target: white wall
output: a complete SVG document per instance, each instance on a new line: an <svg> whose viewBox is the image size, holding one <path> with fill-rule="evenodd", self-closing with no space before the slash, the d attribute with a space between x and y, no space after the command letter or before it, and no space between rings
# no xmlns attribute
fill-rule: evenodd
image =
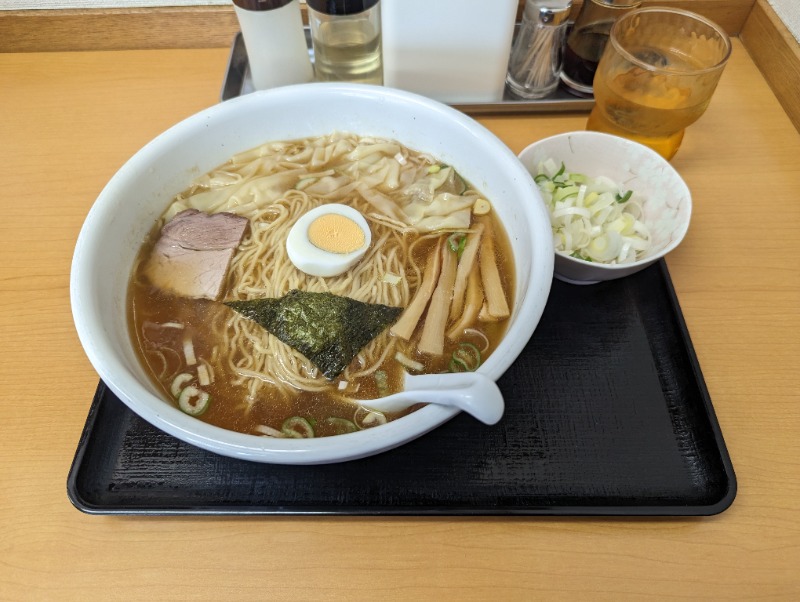
<svg viewBox="0 0 800 602"><path fill-rule="evenodd" d="M800 1L796 0L768 0L770 4L781 19L794 36L797 41L800 42Z"/></svg>
<svg viewBox="0 0 800 602"><path fill-rule="evenodd" d="M99 8L132 7L176 6L207 5L224 5L231 4L231 0L0 0L0 10L32 9L73 8ZM800 0L768 0L775 11L795 37L800 43Z"/></svg>
<svg viewBox="0 0 800 602"><path fill-rule="evenodd" d="M128 8L151 7L178 6L217 5L232 4L231 0L0 0L0 10L37 9L48 9L61 8L65 9L86 8L117 8L124 7Z"/></svg>

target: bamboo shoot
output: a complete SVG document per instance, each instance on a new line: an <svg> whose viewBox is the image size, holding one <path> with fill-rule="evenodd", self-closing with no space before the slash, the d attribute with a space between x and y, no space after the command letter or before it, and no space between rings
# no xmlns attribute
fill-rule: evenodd
<svg viewBox="0 0 800 602"><path fill-rule="evenodd" d="M483 218L479 218L485 227L482 245L480 251L479 263L488 313L493 317L499 319L506 318L511 314L506 300L497 266L493 232L491 222Z"/></svg>
<svg viewBox="0 0 800 602"><path fill-rule="evenodd" d="M477 256L484 227L480 222L476 224L475 230L467 235L467 242L458 264L453 294L453 300L450 312L450 319L453 320L459 318L464 307L464 298L470 273L474 271Z"/></svg>
<svg viewBox="0 0 800 602"><path fill-rule="evenodd" d="M441 242L430 256L426 265L421 284L408 306L394 325L390 329L391 334L405 340L409 340L413 334L435 288L439 277L441 266Z"/></svg>
<svg viewBox="0 0 800 602"><path fill-rule="evenodd" d="M447 333L448 339L455 340L463 335L465 329L473 325L481 310L484 300L482 287L478 270L473 270L469 273L466 294L466 303L460 316L458 321L453 325Z"/></svg>
<svg viewBox="0 0 800 602"><path fill-rule="evenodd" d="M457 255L445 244L442 248L442 267L438 283L431 297L418 348L421 352L432 355L442 355L444 348L444 338L453 291L457 264Z"/></svg>

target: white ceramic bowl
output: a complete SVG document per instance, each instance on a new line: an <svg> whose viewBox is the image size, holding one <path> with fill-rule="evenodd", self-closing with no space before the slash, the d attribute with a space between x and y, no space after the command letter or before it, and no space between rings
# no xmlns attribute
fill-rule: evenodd
<svg viewBox="0 0 800 602"><path fill-rule="evenodd" d="M624 277L639 271L660 259L679 245L687 232L690 222L692 203L690 191L678 172L660 155L644 145L619 137L591 131L578 131L557 135L532 143L519 154L519 159L534 176L540 163L551 157L556 163L563 162L568 170L594 177L604 175L624 185L625 189L634 190L643 201L643 220L651 234L651 246L644 256L635 262L615 265L588 262L572 257L560 251L555 252L555 275L558 279L576 284L590 284Z"/></svg>
<svg viewBox="0 0 800 602"><path fill-rule="evenodd" d="M511 365L530 337L542 314L552 281L553 253L548 214L535 183L514 154L496 137L472 119L443 104L409 93L386 88L348 84L306 84L250 94L209 108L175 125L142 148L113 176L90 210L76 245L71 274L71 299L75 323L84 350L102 379L119 398L145 420L181 440L224 455L262 462L293 464L327 463L365 457L397 446L432 430L457 414L455 409L430 405L397 421L355 433L316 439L278 439L241 434L209 425L183 413L162 398L141 367L131 342L126 317L126 293L133 262L142 241L173 195L184 189L192 179L227 160L232 155L271 140L293 139L329 133L336 130L395 139L414 149L428 152L456 168L491 200L510 237L516 264L517 284L509 333L480 370L495 380Z"/></svg>

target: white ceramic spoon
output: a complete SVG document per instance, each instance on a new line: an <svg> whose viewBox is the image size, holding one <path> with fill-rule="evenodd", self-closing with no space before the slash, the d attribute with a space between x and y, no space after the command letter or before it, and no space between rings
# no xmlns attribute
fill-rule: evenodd
<svg viewBox="0 0 800 602"><path fill-rule="evenodd" d="M467 372L448 374L405 375L405 391L377 399L358 401L362 406L383 412L397 412L417 403L431 403L455 407L470 414L485 424L492 425L498 423L504 412L504 400L499 389L493 380L479 373Z"/></svg>

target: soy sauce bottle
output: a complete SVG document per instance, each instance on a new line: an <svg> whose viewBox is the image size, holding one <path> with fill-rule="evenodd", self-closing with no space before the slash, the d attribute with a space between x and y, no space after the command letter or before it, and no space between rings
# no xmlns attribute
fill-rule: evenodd
<svg viewBox="0 0 800 602"><path fill-rule="evenodd" d="M592 97L594 75L610 34L611 27L620 16L640 6L642 0L585 0L567 39L564 55L564 63L561 75L562 87L574 95L582 97Z"/></svg>
<svg viewBox="0 0 800 602"><path fill-rule="evenodd" d="M315 58L314 70L317 81L342 81L382 85L383 79L380 1L376 0L307 0L308 13Z"/></svg>

